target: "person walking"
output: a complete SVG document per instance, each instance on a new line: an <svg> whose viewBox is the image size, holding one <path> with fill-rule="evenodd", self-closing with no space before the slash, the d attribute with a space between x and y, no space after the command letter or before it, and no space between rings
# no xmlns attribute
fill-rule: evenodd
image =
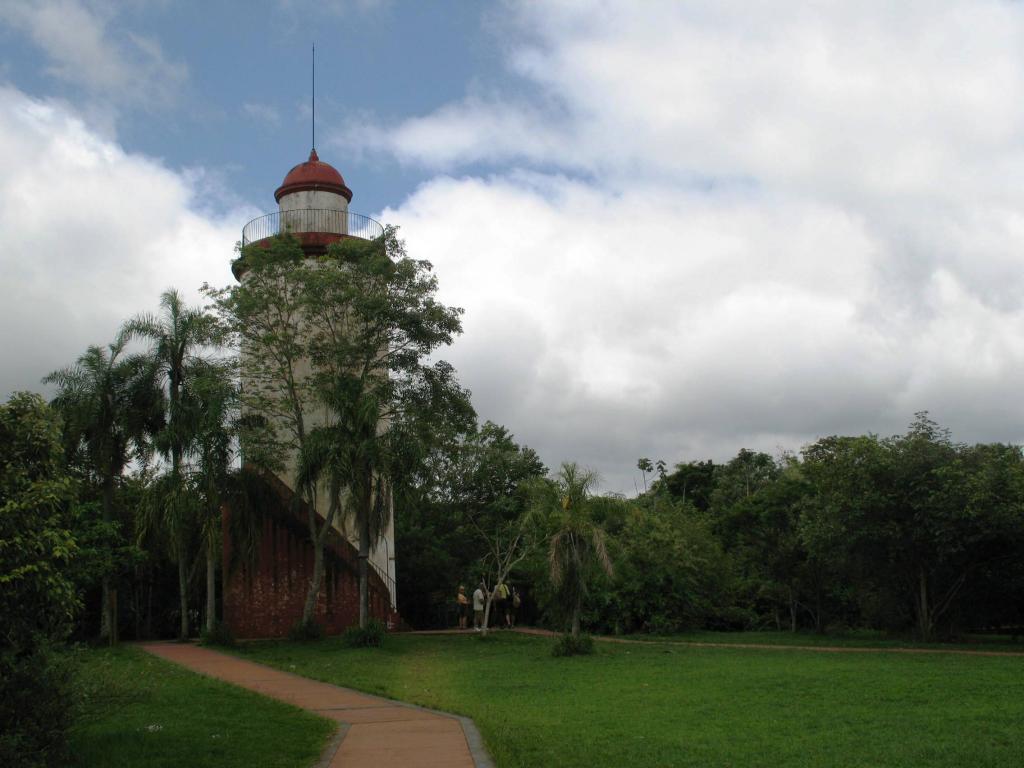
<svg viewBox="0 0 1024 768"><path fill-rule="evenodd" d="M464 585L460 585L458 588L457 601L459 629L467 629L469 610L469 599L466 594Z"/></svg>
<svg viewBox="0 0 1024 768"><path fill-rule="evenodd" d="M474 631L482 631L483 627L484 613L484 605L486 598L486 586L482 580L473 594L472 602L474 613Z"/></svg>

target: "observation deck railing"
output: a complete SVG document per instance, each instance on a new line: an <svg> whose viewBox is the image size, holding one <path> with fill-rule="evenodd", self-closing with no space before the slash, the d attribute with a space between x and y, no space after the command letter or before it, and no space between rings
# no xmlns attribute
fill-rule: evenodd
<svg viewBox="0 0 1024 768"><path fill-rule="evenodd" d="M253 219L244 226L242 232L242 246L287 232L298 234L307 232L336 234L370 240L383 236L384 228L378 221L363 215L346 211L323 209L297 209L276 212Z"/></svg>

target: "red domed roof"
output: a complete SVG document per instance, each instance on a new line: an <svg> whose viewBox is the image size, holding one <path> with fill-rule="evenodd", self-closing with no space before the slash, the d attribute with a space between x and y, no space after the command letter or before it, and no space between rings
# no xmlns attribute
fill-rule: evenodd
<svg viewBox="0 0 1024 768"><path fill-rule="evenodd" d="M282 184L275 192L275 200L280 201L281 197L294 192L312 190L333 192L342 195L350 203L352 196L352 191L346 186L343 178L339 172L329 164L320 161L314 148L310 154L308 161L297 165L290 170Z"/></svg>

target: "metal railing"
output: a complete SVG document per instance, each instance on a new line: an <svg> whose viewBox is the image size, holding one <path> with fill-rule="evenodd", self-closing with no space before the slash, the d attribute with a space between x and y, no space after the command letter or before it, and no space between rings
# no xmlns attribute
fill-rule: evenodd
<svg viewBox="0 0 1024 768"><path fill-rule="evenodd" d="M392 610L397 610L397 597L395 580L383 569L368 558L367 562L376 573L388 590Z"/></svg>
<svg viewBox="0 0 1024 768"><path fill-rule="evenodd" d="M287 232L297 233L310 232L339 234L369 240L377 239L383 235L384 229L380 223L369 217L351 212L327 209L297 209L271 213L252 220L242 228L242 246Z"/></svg>

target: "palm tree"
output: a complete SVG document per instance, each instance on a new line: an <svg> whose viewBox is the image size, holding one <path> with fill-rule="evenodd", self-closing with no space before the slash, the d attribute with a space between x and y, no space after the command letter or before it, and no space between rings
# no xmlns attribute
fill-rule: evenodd
<svg viewBox="0 0 1024 768"><path fill-rule="evenodd" d="M589 501L590 493L597 480L596 474L573 463L563 463L553 482L545 484L535 499L533 513L545 520L549 530L548 565L550 578L563 609L569 618L572 636L578 637L583 600L587 593L587 581L595 565L611 577L612 565L606 550L604 530L592 519Z"/></svg>
<svg viewBox="0 0 1024 768"><path fill-rule="evenodd" d="M239 391L232 375L232 364L209 364L195 376L190 387L190 399L197 411L194 417L195 430L192 451L194 458L193 485L199 496L199 521L200 535L206 555L206 605L205 628L207 632L213 631L216 620L216 567L221 540L221 508L228 498L238 494L239 473L231 471L237 445L236 439L240 427L238 411Z"/></svg>
<svg viewBox="0 0 1024 768"><path fill-rule="evenodd" d="M146 438L163 427L163 396L154 367L148 357L137 355L123 356L128 337L122 334L106 348L91 345L74 365L55 371L43 379L44 383L56 384L59 390L52 404L64 416L68 455L81 462L101 489L104 522L112 521L116 486L133 455L146 456L149 448ZM111 589L109 573L102 576L102 601L100 636L113 644L117 639L117 616L116 593Z"/></svg>
<svg viewBox="0 0 1024 768"><path fill-rule="evenodd" d="M323 543L334 521L342 517L343 510L349 514L358 534L359 604L359 626L365 627L369 618L369 580L368 561L371 548L379 539L387 523L391 501L385 470L388 462L387 446L378 433L381 417L380 401L357 376L342 376L325 399L325 404L334 418L331 424L311 430L300 455L297 480L300 487L313 487L321 483L327 484L328 514L323 523L317 528L312 507L309 513L315 548L314 573L303 614L303 623L312 619L323 576Z"/></svg>
<svg viewBox="0 0 1024 768"><path fill-rule="evenodd" d="M190 379L209 364L199 354L203 348L217 341L216 321L201 309L187 307L178 291L172 288L161 294L161 315L142 314L125 323L123 333L128 337L137 337L153 342L152 359L166 381L168 409L166 426L158 437L157 446L171 462L169 483L176 486L175 491L161 484L159 503L150 507L150 512L164 515L171 553L178 566L180 606L180 638L185 640L189 635L187 581L188 565L188 539L192 531L190 512L195 509L184 489L187 481L182 468L183 459L195 435L195 411L186 400ZM149 519L150 525L159 522Z"/></svg>

